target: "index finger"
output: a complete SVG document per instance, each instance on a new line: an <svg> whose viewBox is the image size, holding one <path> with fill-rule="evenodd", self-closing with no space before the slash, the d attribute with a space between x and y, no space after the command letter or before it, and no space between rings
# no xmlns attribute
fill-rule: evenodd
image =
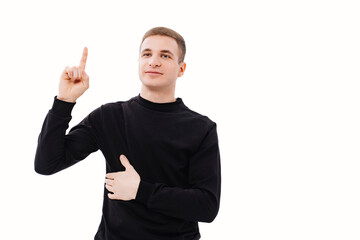
<svg viewBox="0 0 360 240"><path fill-rule="evenodd" d="M85 70L86 62L87 61L88 51L87 47L84 47L83 53L80 63L80 68L83 70Z"/></svg>

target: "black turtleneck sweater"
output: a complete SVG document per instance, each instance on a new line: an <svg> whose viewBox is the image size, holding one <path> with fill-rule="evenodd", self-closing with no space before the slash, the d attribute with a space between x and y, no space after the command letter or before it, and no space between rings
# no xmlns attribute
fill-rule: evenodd
<svg viewBox="0 0 360 240"><path fill-rule="evenodd" d="M191 110L185 105L181 98L177 98L175 102L161 103L155 103L143 98L139 94L126 101L121 101L104 104L94 110L66 134L72 111L75 104L59 100L55 95L52 108L48 111L39 136L34 165L37 173L47 175L56 173L84 159L90 154L100 149L104 156L106 163L106 173L125 171L119 160L119 155L124 154L140 176L141 180L135 200L127 201L109 199L107 190L104 183L104 195L101 221L94 240L131 240L169 240L200 239L198 222L212 222L219 211L221 181L220 160L216 123L205 116Z"/></svg>

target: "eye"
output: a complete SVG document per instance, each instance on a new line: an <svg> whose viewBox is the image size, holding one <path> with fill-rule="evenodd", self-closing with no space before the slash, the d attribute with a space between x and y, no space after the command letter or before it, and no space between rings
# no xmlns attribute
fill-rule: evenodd
<svg viewBox="0 0 360 240"><path fill-rule="evenodd" d="M165 54L162 56L166 56L166 58L170 58L170 56Z"/></svg>
<svg viewBox="0 0 360 240"><path fill-rule="evenodd" d="M147 56L151 54L150 53L147 53L143 54L143 56Z"/></svg>

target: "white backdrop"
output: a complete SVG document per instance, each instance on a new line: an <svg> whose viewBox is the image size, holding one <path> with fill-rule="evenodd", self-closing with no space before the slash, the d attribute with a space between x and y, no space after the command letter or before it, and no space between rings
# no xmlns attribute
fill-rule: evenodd
<svg viewBox="0 0 360 240"><path fill-rule="evenodd" d="M199 223L203 240L234 239L254 240L275 239L360 239L360 195L359 191L360 175L360 116L359 112L360 68L360 9L356 1L321 1L317 0L289 1L199 1L75 1L0 1L0 57L1 151L0 172L1 196L0 200L1 238L12 239L62 240L67 239L87 240L93 238L100 222L105 172L105 162L100 150L79 163L52 176L43 176L36 173L33 166L38 135L45 117L58 90L59 77L65 66L78 65L84 45L89 48L86 70L90 77L90 89L79 98L73 110L69 129L100 105L112 101L127 100L140 92L141 83L138 77L137 66L138 50L141 38L148 29L157 26L171 27L185 38L187 49L185 75L177 80L176 97L181 97L188 107L208 117L217 123L222 169L222 190L220 211L213 223Z"/></svg>

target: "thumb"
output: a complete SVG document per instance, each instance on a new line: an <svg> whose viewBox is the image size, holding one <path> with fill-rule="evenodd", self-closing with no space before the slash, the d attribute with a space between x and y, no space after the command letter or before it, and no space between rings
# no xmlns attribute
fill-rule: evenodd
<svg viewBox="0 0 360 240"><path fill-rule="evenodd" d="M125 168L126 169L130 167L132 167L132 166L129 161L125 156L126 155L120 155L120 161L121 163Z"/></svg>

